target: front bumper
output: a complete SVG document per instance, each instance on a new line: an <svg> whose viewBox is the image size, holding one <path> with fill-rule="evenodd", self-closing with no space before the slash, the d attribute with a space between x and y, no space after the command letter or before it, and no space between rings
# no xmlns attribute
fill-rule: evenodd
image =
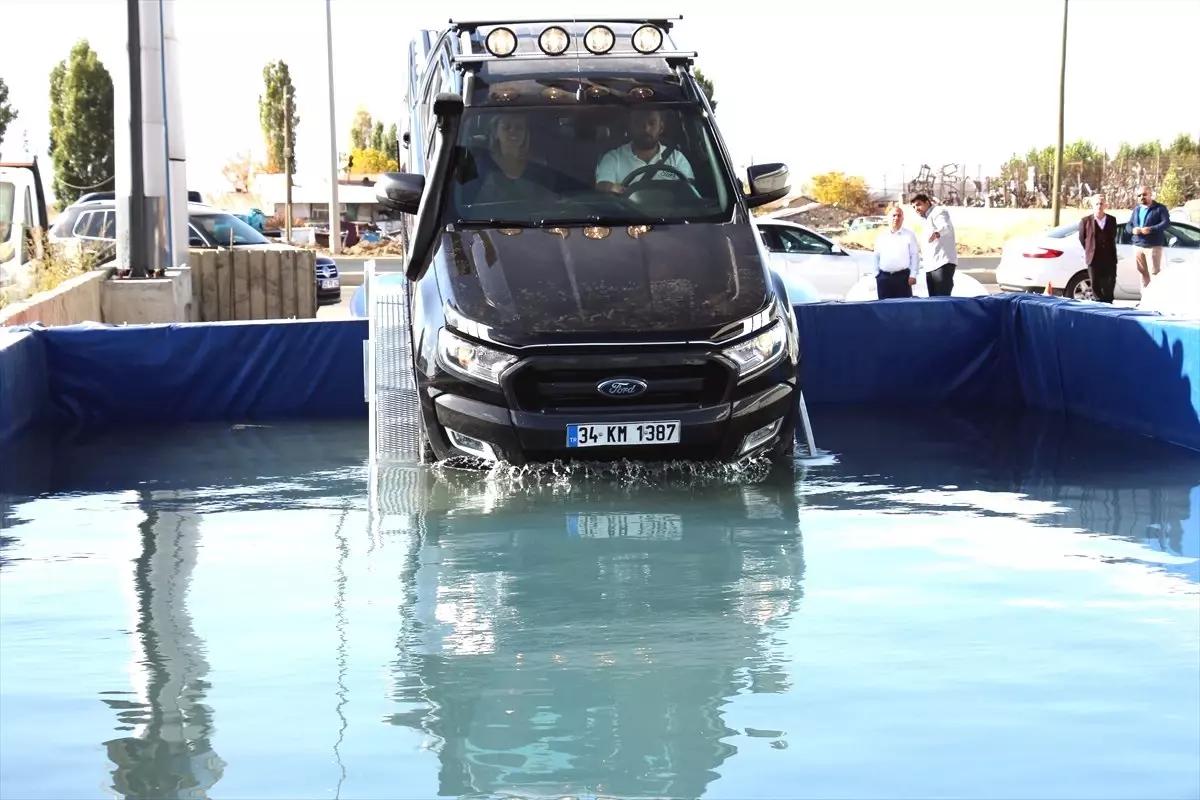
<svg viewBox="0 0 1200 800"><path fill-rule="evenodd" d="M718 461L730 462L755 455L774 446L782 435L792 436L797 397L795 379L766 386L741 399L703 408L684 410L656 410L652 407L618 411L540 412L518 410L451 393L441 393L432 398L431 406L439 431L427 425L440 458L455 452L447 429L486 443L500 460L516 464L562 460L612 460L625 458L648 461L673 460ZM680 442L668 445L567 447L567 427L572 424L593 423L652 422L677 420L680 424ZM744 437L778 420L783 420L776 434L743 453Z"/></svg>

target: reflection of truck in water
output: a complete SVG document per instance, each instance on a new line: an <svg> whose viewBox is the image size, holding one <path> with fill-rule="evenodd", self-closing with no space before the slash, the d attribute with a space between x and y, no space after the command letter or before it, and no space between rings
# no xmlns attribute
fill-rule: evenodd
<svg viewBox="0 0 1200 800"><path fill-rule="evenodd" d="M31 291L33 280L30 262L42 256L43 241L40 232L46 229L48 221L46 201L37 158L29 162L0 162L0 293L13 302L22 299Z"/></svg>
<svg viewBox="0 0 1200 800"><path fill-rule="evenodd" d="M388 173L375 185L381 206L404 220L408 284L397 291L409 313L422 446L439 459L465 454L514 463L579 458L736 460L760 454L790 455L797 416L799 346L797 327L785 286L774 276L752 221L751 210L787 195L789 171L780 163L751 165L745 191L703 90L691 72L695 54L679 50L670 39L671 20L642 18L588 21L454 22L444 31L423 31L409 46L405 172Z"/></svg>
<svg viewBox="0 0 1200 800"><path fill-rule="evenodd" d="M377 498L381 512L407 512L377 531L388 547L404 547L399 656L393 667L390 695L397 708L388 721L436 740L439 796L521 796L701 797L734 754L740 732L727 722L724 708L736 695L780 693L789 686L784 659L772 641L772 629L797 610L805 568L794 471L781 466L761 480L678 480L656 475L636 486L574 478L569 492L449 470L401 469L383 475Z"/></svg>

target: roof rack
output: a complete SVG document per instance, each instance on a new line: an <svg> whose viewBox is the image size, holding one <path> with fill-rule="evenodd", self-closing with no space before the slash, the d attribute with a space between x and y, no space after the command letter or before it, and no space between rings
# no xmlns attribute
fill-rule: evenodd
<svg viewBox="0 0 1200 800"><path fill-rule="evenodd" d="M680 21L684 18L680 15L673 17L649 17L615 18L604 17L586 18L572 17L509 19L475 20L461 21L449 20L450 25L458 32L473 32L481 27L486 27L514 25L559 23L569 21L573 23L644 24L652 24L668 32L672 27L674 22Z"/></svg>
<svg viewBox="0 0 1200 800"><path fill-rule="evenodd" d="M505 56L496 56L486 53L457 54L450 59L455 64L476 64L486 62L498 62L563 59L574 59L576 54L550 55L539 53L522 53ZM582 56L586 58L621 59L631 58L667 60L669 62L676 59L687 61L697 59L696 51L665 51L661 50L650 53L643 53L633 50L626 52L609 52L600 57L589 53Z"/></svg>

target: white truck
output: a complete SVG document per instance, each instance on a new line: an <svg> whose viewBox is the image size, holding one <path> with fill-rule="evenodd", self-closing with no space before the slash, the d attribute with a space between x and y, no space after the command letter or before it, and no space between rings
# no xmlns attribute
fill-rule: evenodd
<svg viewBox="0 0 1200 800"><path fill-rule="evenodd" d="M0 295L11 302L19 301L32 292L34 279L30 262L41 257L44 239L41 234L49 227L45 194L37 161L35 157L31 162L0 162Z"/></svg>

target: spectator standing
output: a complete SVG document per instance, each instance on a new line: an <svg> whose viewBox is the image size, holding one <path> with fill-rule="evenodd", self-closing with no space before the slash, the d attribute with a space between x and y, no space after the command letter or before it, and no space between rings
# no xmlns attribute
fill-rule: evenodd
<svg viewBox="0 0 1200 800"><path fill-rule="evenodd" d="M920 269L919 248L915 234L903 226L903 210L895 204L889 211L890 226L876 237L874 248L874 274L877 287L878 299L910 298Z"/></svg>
<svg viewBox="0 0 1200 800"><path fill-rule="evenodd" d="M952 294L957 258L955 232L947 208L939 204L935 206L929 196L922 192L913 197L912 204L919 214L926 222L922 234L921 248L923 252L925 275L929 297L948 296Z"/></svg>
<svg viewBox="0 0 1200 800"><path fill-rule="evenodd" d="M1165 245L1165 229L1170 222L1170 215L1166 206L1154 200L1151 188L1147 185L1141 185L1138 194L1140 202L1134 209L1127 226L1127 230L1131 236L1134 249L1135 264L1141 276L1143 289L1150 284L1151 274L1156 275L1161 271L1162 250Z"/></svg>
<svg viewBox="0 0 1200 800"><path fill-rule="evenodd" d="M1079 222L1079 240L1084 249L1084 254L1094 297L1098 302L1113 303L1118 257L1116 247L1117 238L1116 223L1113 217L1106 213L1107 205L1105 194L1098 194L1095 198L1095 212L1084 217Z"/></svg>

